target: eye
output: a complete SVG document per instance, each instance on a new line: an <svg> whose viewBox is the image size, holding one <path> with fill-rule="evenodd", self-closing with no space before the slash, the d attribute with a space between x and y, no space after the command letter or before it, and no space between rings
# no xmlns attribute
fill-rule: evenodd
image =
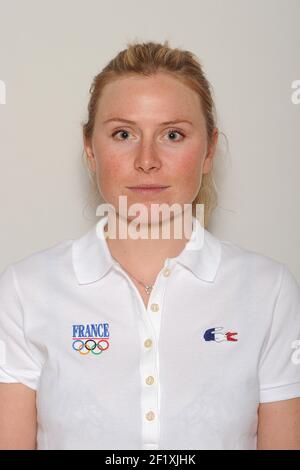
<svg viewBox="0 0 300 470"><path fill-rule="evenodd" d="M171 135L178 134L182 136L184 138L185 136L186 135L182 132L176 129L172 129L168 131L168 134ZM175 142L182 140L184 139L181 139L180 139L176 141L176 140L172 138L171 140L173 140Z"/></svg>
<svg viewBox="0 0 300 470"><path fill-rule="evenodd" d="M112 134L113 139L117 134L122 133L122 135L126 134L130 134L128 133L130 132L124 129L120 129L116 131L115 130ZM116 139L119 140L128 140L126 139Z"/></svg>
<svg viewBox="0 0 300 470"><path fill-rule="evenodd" d="M176 129L170 129L168 132L169 135L173 135L178 134L183 138L185 137L185 134L183 132ZM120 129L118 130L113 132L112 135L113 139L117 134L121 133L121 134L124 138L124 135L129 134L129 131L128 131L124 129ZM174 138L170 139L176 142L184 139L175 140ZM128 140L125 138L126 139L121 138L121 139L118 138L117 140Z"/></svg>

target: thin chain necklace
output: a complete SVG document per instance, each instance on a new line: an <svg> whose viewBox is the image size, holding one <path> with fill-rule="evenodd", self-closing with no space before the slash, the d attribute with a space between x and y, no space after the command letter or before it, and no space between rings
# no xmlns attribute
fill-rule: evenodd
<svg viewBox="0 0 300 470"><path fill-rule="evenodd" d="M143 282L136 278L131 274L122 266L122 267L129 275L130 276L143 286L145 289L147 294L150 295L151 292L154 286L155 285L150 285L150 284L148 285L143 283Z"/></svg>

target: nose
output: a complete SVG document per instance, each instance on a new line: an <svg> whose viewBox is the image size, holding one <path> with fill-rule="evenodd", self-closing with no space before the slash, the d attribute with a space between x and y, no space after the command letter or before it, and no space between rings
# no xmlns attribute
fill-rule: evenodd
<svg viewBox="0 0 300 470"><path fill-rule="evenodd" d="M146 172L155 169L159 169L161 166L161 161L155 148L153 141L146 142L142 142L141 147L136 151L138 152L134 163L135 169L139 170L141 169Z"/></svg>

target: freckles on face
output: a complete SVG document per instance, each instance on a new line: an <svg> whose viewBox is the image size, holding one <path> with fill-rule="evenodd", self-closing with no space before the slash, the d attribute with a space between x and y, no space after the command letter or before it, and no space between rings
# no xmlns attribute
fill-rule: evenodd
<svg viewBox="0 0 300 470"><path fill-rule="evenodd" d="M192 202L196 196L200 188L201 181L203 157L205 145L194 147L185 150L184 155L177 161L172 170L174 177L174 194L176 199L181 202Z"/></svg>
<svg viewBox="0 0 300 470"><path fill-rule="evenodd" d="M202 167L207 145L204 119L197 94L178 80L164 75L144 78L138 77L123 78L106 86L100 99L93 136L93 149L98 185L104 199L108 202L116 201L118 195L130 194L126 186L143 183L162 182L171 186L162 202L191 202L197 194L200 184ZM168 139L168 133L174 127L184 131L185 137L180 139L178 134L179 143ZM121 117L134 121L135 125L122 122L103 124L105 120L115 116ZM190 120L192 125L180 123L162 126L160 123L180 118ZM122 135L117 139L112 137L112 131L124 129L129 132L126 140ZM144 171L148 164L151 170Z"/></svg>
<svg viewBox="0 0 300 470"><path fill-rule="evenodd" d="M108 152L104 152L104 155L96 154L96 167L97 165L96 175L99 189L101 194L105 201L110 202L116 199L117 194L122 194L122 186L121 181L123 173L122 169L120 169L120 163L118 158L114 158L114 156Z"/></svg>

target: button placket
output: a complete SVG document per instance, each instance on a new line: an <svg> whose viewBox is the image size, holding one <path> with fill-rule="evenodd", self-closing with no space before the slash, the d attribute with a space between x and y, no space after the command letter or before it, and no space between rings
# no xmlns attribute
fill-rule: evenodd
<svg viewBox="0 0 300 470"><path fill-rule="evenodd" d="M168 260L160 273L155 287L151 293L148 306L144 312L147 317L143 316L144 322L144 337L143 341L144 345L141 363L142 401L141 412L142 410L143 448L148 448L147 446L159 445L159 438L160 424L159 420L160 404L159 362L158 349L158 342L160 330L161 318L163 301L167 282L172 270L167 266Z"/></svg>
<svg viewBox="0 0 300 470"><path fill-rule="evenodd" d="M159 402L158 398L159 392L159 385L157 379L158 376L156 364L157 352L157 342L155 336L146 338L145 337L140 365L142 382L141 387L141 408L143 443L158 443L159 439ZM147 331L147 326L145 325L145 331Z"/></svg>
<svg viewBox="0 0 300 470"><path fill-rule="evenodd" d="M138 324L140 336L142 344L142 355L140 363L141 383L141 408L143 449L150 449L158 448L159 444L160 426L159 418L160 406L159 360L157 345L160 331L161 314L166 285L171 272L169 265L169 259L167 259L163 269L159 274L153 290L151 291L149 299L148 307L146 308L136 287L126 273L118 266L117 267L128 280L132 288L132 292L138 308Z"/></svg>
<svg viewBox="0 0 300 470"><path fill-rule="evenodd" d="M148 314L148 318L155 329L156 337L159 338L161 321L161 315L164 297L168 279L170 277L172 270L169 258L165 262L165 263L163 268L159 274L157 282L154 289L151 293L147 310Z"/></svg>

